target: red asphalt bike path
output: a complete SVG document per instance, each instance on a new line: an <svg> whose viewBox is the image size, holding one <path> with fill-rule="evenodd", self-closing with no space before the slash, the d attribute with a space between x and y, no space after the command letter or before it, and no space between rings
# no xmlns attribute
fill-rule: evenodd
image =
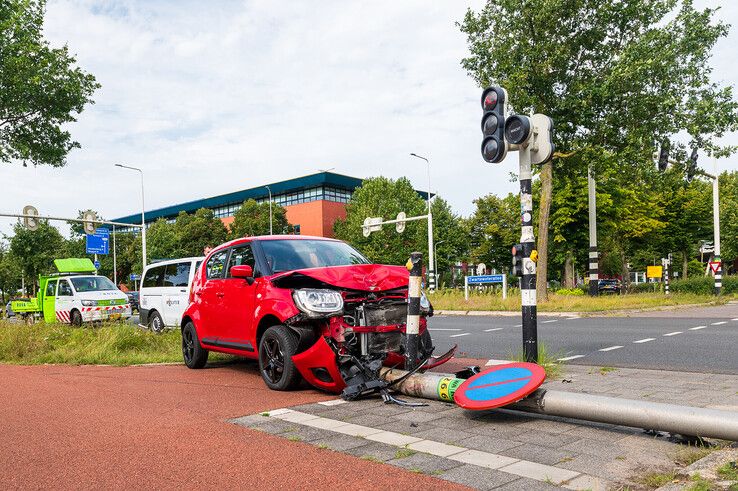
<svg viewBox="0 0 738 491"><path fill-rule="evenodd" d="M441 486L445 490L468 489L446 481L267 434L228 423L229 418L285 407L331 399L336 397L309 389L287 392L270 391L263 383L254 363L233 363L194 371L178 365L125 367L52 365L40 366L0 365L0 390L4 398L0 408L0 489L290 489L382 489L425 490Z"/></svg>

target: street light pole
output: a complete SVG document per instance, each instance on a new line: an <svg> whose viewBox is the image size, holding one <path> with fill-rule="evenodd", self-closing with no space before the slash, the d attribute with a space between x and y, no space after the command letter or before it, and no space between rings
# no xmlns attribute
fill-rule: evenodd
<svg viewBox="0 0 738 491"><path fill-rule="evenodd" d="M445 240L442 240L434 243L434 248L433 252L434 260L435 265L438 265L437 256L437 246L445 242ZM440 275L441 274L436 274L436 278L437 280Z"/></svg>
<svg viewBox="0 0 738 491"><path fill-rule="evenodd" d="M268 190L269 194L269 223L270 235L273 235L273 225L272 204L272 195L270 187L267 185L263 186Z"/></svg>
<svg viewBox="0 0 738 491"><path fill-rule="evenodd" d="M145 268L147 263L146 235L145 215L144 178L142 169L135 167L125 165L121 164L114 164L118 167L136 171L140 173L141 181L141 197L142 203L141 214L142 254L142 258L143 268Z"/></svg>
<svg viewBox="0 0 738 491"><path fill-rule="evenodd" d="M426 161L428 173L428 192L427 196L428 218L428 253L429 257L428 272L428 287L430 291L435 291L435 263L433 251L434 251L433 240L433 224L431 206L431 195L430 172L430 164L428 159L414 153L409 153L412 156Z"/></svg>

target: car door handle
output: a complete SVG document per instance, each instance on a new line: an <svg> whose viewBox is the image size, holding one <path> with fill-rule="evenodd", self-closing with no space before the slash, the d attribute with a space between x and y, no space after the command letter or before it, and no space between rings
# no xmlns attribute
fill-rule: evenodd
<svg viewBox="0 0 738 491"><path fill-rule="evenodd" d="M224 293L222 292L218 292L217 291L216 296L220 298L224 297Z"/></svg>
<svg viewBox="0 0 738 491"><path fill-rule="evenodd" d="M188 291L185 289L181 289L180 292L185 293Z"/></svg>

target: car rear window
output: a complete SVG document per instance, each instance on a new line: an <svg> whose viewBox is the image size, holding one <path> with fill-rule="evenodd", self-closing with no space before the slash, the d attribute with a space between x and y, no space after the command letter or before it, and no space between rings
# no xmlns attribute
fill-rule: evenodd
<svg viewBox="0 0 738 491"><path fill-rule="evenodd" d="M154 287L158 287L163 285L163 277L165 269L165 266L161 266L151 267L146 271L145 276L142 281L142 287L147 288Z"/></svg>
<svg viewBox="0 0 738 491"><path fill-rule="evenodd" d="M344 242L325 240L262 240L261 246L269 266L273 273L309 268L352 265L357 264L369 264L368 260L356 250Z"/></svg>

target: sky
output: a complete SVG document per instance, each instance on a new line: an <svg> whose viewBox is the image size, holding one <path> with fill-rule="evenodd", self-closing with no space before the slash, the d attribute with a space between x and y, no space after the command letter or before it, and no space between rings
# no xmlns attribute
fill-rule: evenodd
<svg viewBox="0 0 738 491"><path fill-rule="evenodd" d="M467 52L466 40L456 25L468 8L479 10L484 0L404 1L199 1L48 0L45 35L53 47L67 44L83 69L94 74L102 86L93 97L96 103L86 108L69 130L83 148L72 151L63 169L3 164L0 212L19 213L26 203L37 207L41 215L76 216L77 210L91 208L109 219L140 212L140 182L138 173L114 167L115 162L138 167L144 170L147 210L248 188L333 168L333 172L364 178L381 175L393 178L408 177L417 189L428 189L427 163L409 156L412 151L430 159L431 189L449 201L455 212L466 216L474 211L473 199L491 193L518 192L508 175L517 170L517 153L511 153L503 164L487 164L480 158L480 90L459 64ZM735 86L738 80L734 51L738 38L736 27L717 45L713 60L715 80ZM719 19L738 26L738 5L731 2L718 13ZM738 157L718 162L723 169L738 169ZM13 220L0 218L0 233L10 233ZM719 1L696 1L697 6L715 6ZM729 135L722 142L735 144L736 135Z"/></svg>

